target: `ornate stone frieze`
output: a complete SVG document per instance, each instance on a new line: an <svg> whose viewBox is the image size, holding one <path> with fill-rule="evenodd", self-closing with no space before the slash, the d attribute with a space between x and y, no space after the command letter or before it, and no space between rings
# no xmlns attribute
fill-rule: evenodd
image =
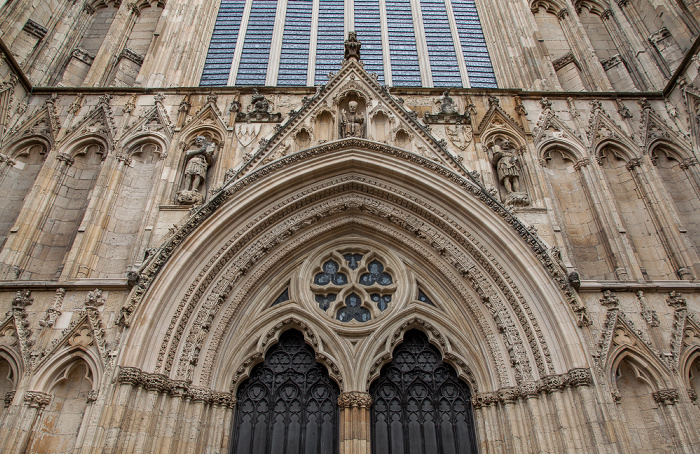
<svg viewBox="0 0 700 454"><path fill-rule="evenodd" d="M371 407L372 403L372 399L369 393L356 391L349 392L344 392L339 394L337 401L339 408L351 408L356 407L363 408L367 409Z"/></svg>
<svg viewBox="0 0 700 454"><path fill-rule="evenodd" d="M526 399L540 396L544 393L558 392L568 388L575 388L583 386L593 386L593 379L590 369L580 368L575 368L564 374L546 376L536 382L525 383L517 387L506 387L494 392L475 393L472 398L472 403L476 409L496 405L501 405L509 403L513 403L519 399Z"/></svg>
<svg viewBox="0 0 700 454"><path fill-rule="evenodd" d="M120 59L125 59L130 61L138 65L142 65L144 60L144 57L131 50L125 47L120 55Z"/></svg>
<svg viewBox="0 0 700 454"><path fill-rule="evenodd" d="M552 62L555 70L557 71L563 68L567 65L571 63L577 64L574 56L572 52L569 52L562 56L558 58Z"/></svg>
<svg viewBox="0 0 700 454"><path fill-rule="evenodd" d="M173 380L162 374L152 374L133 367L120 367L117 379L118 383L125 384L135 387L142 387L147 390L159 393L169 394L174 397L180 397L207 404L233 408L236 402L236 398L229 392L214 391L210 389L201 387L192 387L186 382L179 380Z"/></svg>

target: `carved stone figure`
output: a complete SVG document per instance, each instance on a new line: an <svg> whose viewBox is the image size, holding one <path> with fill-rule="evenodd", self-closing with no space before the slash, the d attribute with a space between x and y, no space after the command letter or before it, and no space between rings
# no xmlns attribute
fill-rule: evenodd
<svg viewBox="0 0 700 454"><path fill-rule="evenodd" d="M449 91L444 91L441 99L440 106L440 112L445 113L455 113L457 110L453 99L449 95Z"/></svg>
<svg viewBox="0 0 700 454"><path fill-rule="evenodd" d="M361 42L357 40L357 36L356 32L352 31L348 33L348 38L345 42L345 49L344 58L346 61L350 59L360 60L360 54Z"/></svg>
<svg viewBox="0 0 700 454"><path fill-rule="evenodd" d="M518 165L518 158L513 147L508 140L503 140L502 145L494 144L491 149L494 161L496 165L499 182L502 183L505 189L508 194L520 192L520 182L519 184L520 173Z"/></svg>
<svg viewBox="0 0 700 454"><path fill-rule="evenodd" d="M358 104L355 100L348 103L348 112L344 109L341 110L341 116L340 129L341 137L345 138L348 137L365 137L365 120L363 116L357 112Z"/></svg>
<svg viewBox="0 0 700 454"><path fill-rule="evenodd" d="M213 161L213 156L216 150L216 144L208 141L204 136L197 136L195 140L195 147L187 152L185 156L188 161L185 170L185 180L184 189L178 195L178 202L185 204L197 203L202 201L205 191L199 192L199 188L206 180L206 174L209 167Z"/></svg>
<svg viewBox="0 0 700 454"><path fill-rule="evenodd" d="M253 89L252 97L251 101L252 109L252 113L260 112L263 113L269 113L269 103L262 94L261 95L257 89Z"/></svg>

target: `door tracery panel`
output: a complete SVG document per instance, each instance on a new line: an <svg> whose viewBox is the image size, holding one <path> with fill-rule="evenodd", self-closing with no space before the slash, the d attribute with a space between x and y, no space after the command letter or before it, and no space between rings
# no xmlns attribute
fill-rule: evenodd
<svg viewBox="0 0 700 454"><path fill-rule="evenodd" d="M262 363L253 368L249 379L242 384L237 393L237 408L233 430L232 454L322 454L338 452L339 413L337 403L339 388L330 378L326 369L315 361L314 350L304 342L303 335L297 331L291 330L282 334L277 344L271 348Z"/></svg>
<svg viewBox="0 0 700 454"><path fill-rule="evenodd" d="M405 333L404 342L395 349L392 362L383 367L380 376L369 388L373 403L371 410L372 454L420 454L425 453L464 454L477 452L470 388L460 380L452 367L444 363L438 350L430 344L425 334L416 330Z"/></svg>

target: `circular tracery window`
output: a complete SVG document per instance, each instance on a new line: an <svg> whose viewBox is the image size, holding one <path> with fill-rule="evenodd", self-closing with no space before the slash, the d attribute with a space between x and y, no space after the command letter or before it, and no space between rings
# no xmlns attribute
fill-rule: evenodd
<svg viewBox="0 0 700 454"><path fill-rule="evenodd" d="M364 253L353 251L342 253L335 251L319 263L311 284L311 290L320 309L328 313L341 322L366 322L371 320L374 314L378 314L388 309L397 287L391 272L387 269L385 260L373 253Z"/></svg>

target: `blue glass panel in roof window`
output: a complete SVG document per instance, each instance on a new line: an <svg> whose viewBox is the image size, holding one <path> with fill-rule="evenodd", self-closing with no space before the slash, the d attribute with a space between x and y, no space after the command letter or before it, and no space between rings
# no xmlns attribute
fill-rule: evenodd
<svg viewBox="0 0 700 454"><path fill-rule="evenodd" d="M221 0L221 2L204 67L200 83L201 86L223 86L227 85L230 70L243 11L245 4L245 0Z"/></svg>
<svg viewBox="0 0 700 454"><path fill-rule="evenodd" d="M386 0L386 8L393 84L397 86L420 86L421 82L413 21L410 0Z"/></svg>
<svg viewBox="0 0 700 454"><path fill-rule="evenodd" d="M454 0L452 4L454 14L471 86L474 87L497 87L497 83L491 62L474 0Z"/></svg>
<svg viewBox="0 0 700 454"><path fill-rule="evenodd" d="M320 84L325 83L329 72L338 70L344 55L344 0L320 0L319 9L319 16L317 46L315 77L315 83Z"/></svg>
<svg viewBox="0 0 700 454"><path fill-rule="evenodd" d="M278 85L296 86L301 85L306 85L309 51L313 0L288 0L278 78Z"/></svg>
<svg viewBox="0 0 700 454"><path fill-rule="evenodd" d="M358 40L362 43L361 52L361 57L365 65L364 68L369 72L377 73L379 82L384 83L384 74L382 48L380 11L379 10L379 0L355 0L354 4L355 12L354 10L355 30L357 32Z"/></svg>
<svg viewBox="0 0 700 454"><path fill-rule="evenodd" d="M271 42L275 19L277 4L277 0L257 0L252 2L252 6L240 62L236 79L236 85L264 85L266 77Z"/></svg>
<svg viewBox="0 0 700 454"><path fill-rule="evenodd" d="M439 87L462 86L460 73L444 0L421 0L421 8L433 82L434 86Z"/></svg>

